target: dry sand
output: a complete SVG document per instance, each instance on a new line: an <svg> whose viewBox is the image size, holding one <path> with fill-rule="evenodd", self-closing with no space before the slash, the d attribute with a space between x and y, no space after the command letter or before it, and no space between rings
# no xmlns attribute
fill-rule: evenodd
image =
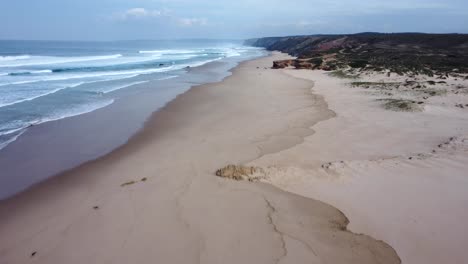
<svg viewBox="0 0 468 264"><path fill-rule="evenodd" d="M304 142L289 149L260 158L250 163L267 169L267 181L285 190L323 201L340 209L350 220L349 230L358 233L364 233L390 244L402 259L402 263L415 264L448 263L468 263L468 230L464 222L468 217L468 109L455 106L468 105L468 81L461 78L446 78L447 85L430 86L445 93L428 98L414 89L389 90L354 88L346 84L358 80L342 80L330 77L325 72L304 70L283 70L289 75L315 81L314 93L321 95L337 116L312 126L315 134L305 138ZM382 107L382 98L403 98L425 102L421 106L421 111L411 112L390 111ZM403 82L409 76L387 76L374 74L358 81L387 82ZM417 77L421 81L429 78Z"/></svg>
<svg viewBox="0 0 468 264"><path fill-rule="evenodd" d="M309 145L304 138L313 134L310 126L334 116L321 97L311 93L312 82L291 77L278 71L268 69L274 60L285 56L277 54L273 56L244 63L235 69L232 76L219 83L193 88L153 115L143 130L122 147L108 155L46 181L12 198L0 202L0 264L31 263L89 263L339 263L399 263L399 258L391 247L366 235L357 235L345 230L347 219L340 211L324 203L283 191L264 183L239 182L214 176L215 170L230 163L238 164L272 156L276 152L296 146ZM298 166L308 158L303 156L296 162L291 159ZM319 155L327 149L306 155ZM334 156L330 154L324 160Z"/></svg>

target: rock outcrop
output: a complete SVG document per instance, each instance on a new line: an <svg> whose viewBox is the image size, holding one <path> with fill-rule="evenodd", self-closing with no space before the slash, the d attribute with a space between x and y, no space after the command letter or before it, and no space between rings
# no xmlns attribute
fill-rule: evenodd
<svg viewBox="0 0 468 264"><path fill-rule="evenodd" d="M274 60L272 69L280 69L284 68L293 67L294 63L294 60L278 60L280 61L275 61Z"/></svg>

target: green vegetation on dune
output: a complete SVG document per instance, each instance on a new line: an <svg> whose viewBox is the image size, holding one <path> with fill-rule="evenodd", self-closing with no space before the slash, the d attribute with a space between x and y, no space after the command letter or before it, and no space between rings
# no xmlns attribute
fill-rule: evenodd
<svg viewBox="0 0 468 264"><path fill-rule="evenodd" d="M353 87L372 88L379 88L383 89L390 88L397 88L402 84L399 82L352 82L351 85Z"/></svg>
<svg viewBox="0 0 468 264"><path fill-rule="evenodd" d="M336 70L329 73L329 75L333 77L344 79L358 79L359 77L359 75L356 75L344 72L343 70Z"/></svg>
<svg viewBox="0 0 468 264"><path fill-rule="evenodd" d="M412 112L421 111L422 109L423 102L418 102L410 100L404 99L394 99L389 98L385 99L380 99L378 100L384 102L383 107L388 110L397 111Z"/></svg>
<svg viewBox="0 0 468 264"><path fill-rule="evenodd" d="M387 70L398 75L409 74L422 74L430 76L436 76L454 72L468 73L468 34L432 34L410 33L384 34L380 33L363 33L350 35L320 35L272 38L263 38L255 40L249 40L248 43L254 46L263 47L269 50L277 50L288 53L302 60L307 59L315 65L320 65L319 69L336 70L350 67L356 69L374 71L380 71Z"/></svg>
<svg viewBox="0 0 468 264"><path fill-rule="evenodd" d="M355 60L351 61L348 65L353 68L365 68L369 63L369 61L365 60Z"/></svg>

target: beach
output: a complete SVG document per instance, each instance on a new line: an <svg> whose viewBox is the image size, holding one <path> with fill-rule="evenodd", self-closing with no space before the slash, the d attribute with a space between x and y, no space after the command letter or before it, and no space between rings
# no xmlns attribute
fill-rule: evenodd
<svg viewBox="0 0 468 264"><path fill-rule="evenodd" d="M193 87L153 114L142 129L125 144L108 154L44 181L21 193L0 202L0 258L3 263L146 263L150 260L165 263L437 263L445 261L461 264L467 257L463 246L468 243L462 220L467 217L468 121L465 108L458 106L467 103L467 95L458 92L467 80L450 77L432 90L445 92L441 95L427 96L408 88L376 89L361 84L386 82L391 83L404 82L409 77L363 74L358 86L350 79L333 77L327 72L318 70L270 69L273 61L291 57L274 51L270 56L241 63L223 81ZM397 111L386 108L382 97L424 100L413 111ZM217 177L217 170L231 164L252 172L234 180ZM418 82L430 82L430 77L415 77Z"/></svg>
<svg viewBox="0 0 468 264"><path fill-rule="evenodd" d="M337 79L322 71L286 69L286 74L315 81L314 93L321 95L337 116L313 125L314 135L305 138L304 142L289 149L255 160L252 165L269 168L267 182L288 191L325 202L341 210L350 220L349 228L352 232L367 234L392 246L397 252L403 263L464 263L468 257L466 250L468 234L461 219L468 217L467 173L468 169L468 121L466 109L458 106L468 103L468 98L463 91L467 81L453 76L442 80L425 76L412 78L421 83L433 80L440 82L442 86L433 86L434 91L443 92L442 95L428 96L410 88L378 89L350 86L356 79ZM390 111L382 106L382 98L393 97L424 102L423 108L415 111ZM405 82L410 77L394 75L390 77L375 74L363 76L359 82L369 84Z"/></svg>
<svg viewBox="0 0 468 264"><path fill-rule="evenodd" d="M207 41L198 42L174 41L169 44L161 41L152 41L141 43L137 41L123 42L87 43L79 53L73 50L74 43L64 42L46 44L60 47L58 52L55 48L44 52L37 41L23 42L29 52L36 55L0 57L0 167L2 171L0 178L0 201L52 176L104 155L126 143L130 137L140 130L151 114L193 86L221 81L230 74L229 70L242 61L263 56L266 51L229 42ZM7 52L14 48L15 42L0 42L0 51ZM122 53L111 56L105 56L110 50ZM100 54L103 56L89 56Z"/></svg>
<svg viewBox="0 0 468 264"><path fill-rule="evenodd" d="M463 221L468 218L468 26L468 1L453 0L363 1L207 1L169 0L69 1L0 1L0 111L0 264L429 264L468 264L468 231Z"/></svg>
<svg viewBox="0 0 468 264"><path fill-rule="evenodd" d="M56 176L0 203L0 258L3 263L24 263L32 261L39 263L146 263L150 260L165 263L299 263L303 262L322 263L399 263L399 257L389 245L364 234L355 234L346 230L348 218L337 209L320 201L283 191L266 183L228 180L215 176L215 170L229 164L245 164L301 144L305 138L314 134L311 126L335 116L321 96L312 93L313 82L299 79L271 69L272 61L286 56L276 53L272 56L243 63L233 70L233 74L222 82L195 87L178 97L153 115L146 123L145 127L126 144L107 155Z"/></svg>

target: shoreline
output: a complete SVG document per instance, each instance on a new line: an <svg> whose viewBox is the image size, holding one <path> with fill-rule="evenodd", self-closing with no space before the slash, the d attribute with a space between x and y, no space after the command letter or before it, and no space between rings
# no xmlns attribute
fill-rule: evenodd
<svg viewBox="0 0 468 264"><path fill-rule="evenodd" d="M313 132L309 126L332 116L320 98L310 93L311 83L267 69L275 58L287 57L276 53L272 56L241 63L222 82L193 87L152 115L142 131L112 153L61 174L9 199L0 202L0 230L2 234L0 257L20 264L33 256L36 261L47 263L80 263L86 258L90 264L111 261L116 263L143 262L153 258L163 262L196 263L219 263L220 259L227 263L252 262L263 263L284 261L293 263L302 260L324 260L336 263L399 263L399 258L390 246L364 235L357 235L346 231L347 219L341 212L321 202L288 193L264 184L228 181L214 176L214 170L230 163L241 164L296 145Z"/></svg>
<svg viewBox="0 0 468 264"><path fill-rule="evenodd" d="M42 123L27 130L16 140L0 151L0 166L10 177L2 179L2 185L18 191L0 194L0 201L7 199L19 193L24 192L43 181L56 176L111 153L118 148L124 146L134 136L144 129L145 124L152 116L156 112L180 95L197 86L210 83L220 82L232 74L231 70L240 63L236 61L230 60L226 61L216 61L188 69L187 74L178 78L177 82L163 80L134 85L129 89L116 90L117 96L112 104L87 113ZM120 125L118 129L109 130L110 136L95 134L96 131L106 131L109 126L98 124L103 122L112 123L120 121L119 116L126 115L127 111L135 112L125 118L126 124ZM165 87L163 92L152 92L151 87L156 86ZM157 101L166 100L161 104L152 102L154 96L164 98ZM96 136L101 137L101 142L95 140ZM15 183L17 178L24 182ZM77 149L72 152L65 149ZM30 175L29 171L34 171L34 175ZM210 77L202 77L210 73ZM25 163L31 167L25 168ZM73 138L77 138L78 145ZM175 96L170 95L175 91ZM21 163L15 162L22 159ZM43 142L49 142L45 146Z"/></svg>

